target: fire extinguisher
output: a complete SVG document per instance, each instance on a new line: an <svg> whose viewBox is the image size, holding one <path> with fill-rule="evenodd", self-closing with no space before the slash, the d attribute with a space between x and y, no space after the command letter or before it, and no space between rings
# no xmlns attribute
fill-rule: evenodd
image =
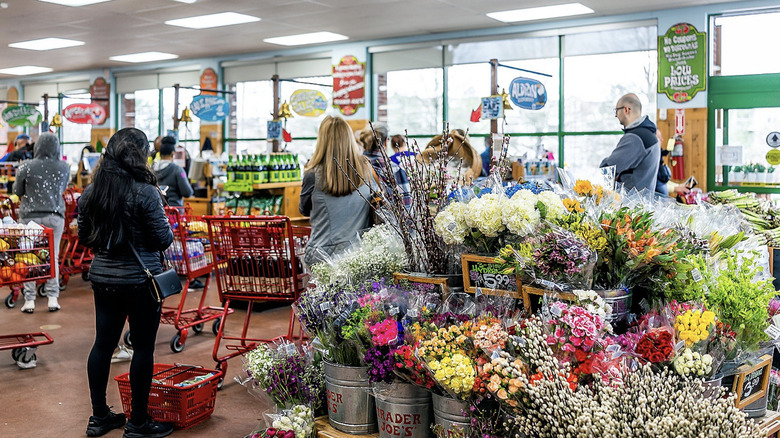
<svg viewBox="0 0 780 438"><path fill-rule="evenodd" d="M672 179L677 180L681 180L685 178L684 160L683 151L683 144L681 136L675 136L675 142L674 147L671 153L671 161Z"/></svg>

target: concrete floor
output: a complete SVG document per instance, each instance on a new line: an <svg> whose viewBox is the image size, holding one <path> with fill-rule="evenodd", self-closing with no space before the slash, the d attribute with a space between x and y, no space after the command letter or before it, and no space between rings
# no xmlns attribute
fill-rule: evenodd
<svg viewBox="0 0 780 438"><path fill-rule="evenodd" d="M19 369L12 359L10 350L0 351L0 437L83 437L91 410L86 371L86 362L94 337L94 311L91 287L79 277L72 278L60 298L61 311L48 313L45 297L36 300L37 310L32 314L24 314L19 310L24 299L20 297L15 308L0 307L0 335L46 331L54 340L54 344L38 347L38 367L27 370ZM261 420L263 411L268 408L232 379L241 371L241 357L231 358L223 388L218 392L214 412L209 419L188 429L175 431L173 436L201 437L245 437ZM190 331L182 353L172 353L169 344L178 331L171 325L161 325L158 334L155 362L194 364L213 369L215 365L212 356L215 339L210 321L200 335ZM286 334L290 307L280 306L252 313L249 337L271 337ZM239 337L246 311L237 308L235 313L229 316L225 329L231 335ZM121 413L122 407L116 382L111 379L108 386L108 403ZM212 280L207 295L207 304L219 306L216 284ZM121 375L129 370L129 361L112 364L112 376ZM197 307L202 292L189 292L185 308ZM122 428L106 434L110 438L122 437ZM0 290L0 298L5 298L10 291L5 287ZM227 354L222 342L220 355Z"/></svg>

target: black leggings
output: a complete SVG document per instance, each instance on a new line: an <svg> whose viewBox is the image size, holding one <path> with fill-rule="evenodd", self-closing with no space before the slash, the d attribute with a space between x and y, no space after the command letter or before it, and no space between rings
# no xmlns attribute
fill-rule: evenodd
<svg viewBox="0 0 780 438"><path fill-rule="evenodd" d="M160 307L152 297L148 285L113 285L93 283L96 323L95 341L88 359L87 367L93 415L103 416L107 413L106 392L110 371L112 355L121 337L125 319L129 321L133 351L133 355L130 367L131 403L131 423L142 424L147 418L148 401L153 371L156 336L160 320Z"/></svg>

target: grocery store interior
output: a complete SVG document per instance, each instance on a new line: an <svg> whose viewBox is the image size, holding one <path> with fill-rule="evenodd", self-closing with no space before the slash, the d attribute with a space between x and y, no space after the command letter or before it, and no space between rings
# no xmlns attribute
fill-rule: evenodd
<svg viewBox="0 0 780 438"><path fill-rule="evenodd" d="M527 181L553 179L558 166L577 179L594 175L623 135L614 105L623 94L636 93L646 114L658 127L663 147L670 146L671 191L694 178L698 192L733 190L771 200L780 197L780 154L770 154L780 142L769 137L780 130L780 59L773 51L780 11L779 1L667 0L652 1L584 0L564 5L560 0L358 0L1 0L0 9L0 156L15 150L20 134L35 142L44 132L54 132L71 173L61 254L59 311L48 312L42 295L33 314L20 311L24 298L12 267L0 277L6 305L0 307L0 437L83 436L91 411L86 366L96 327L87 251L78 247L75 206L112 134L130 126L145 132L152 151L156 137L175 136L174 162L184 168L194 193L184 199L190 215L284 215L288 225L305 229L311 221L299 211L304 166L314 154L319 126L327 116L342 116L356 133L377 122L423 148L437 135L456 129L467 130L478 153L497 136L507 136L512 178ZM245 437L263 422L264 403L233 378L242 372L241 348L220 337L270 339L290 334L291 306L300 289L289 295L262 293L253 301L233 300L228 311L208 247L187 244L187 252L201 264L182 274L191 287L165 301L169 316L162 321L156 340L155 362L225 370L208 415L174 431L174 437ZM672 88L662 40L682 22L703 38L694 72L699 85L683 96ZM11 193L17 163L0 162L0 215L15 215ZM107 399L117 413L123 410L120 386L113 378L129 372L129 359L112 363ZM524 107L517 90L518 76L546 91L541 107ZM486 114L491 95L500 102L501 116ZM33 358L36 366L26 370L17 364ZM121 427L104 436L122 437Z"/></svg>

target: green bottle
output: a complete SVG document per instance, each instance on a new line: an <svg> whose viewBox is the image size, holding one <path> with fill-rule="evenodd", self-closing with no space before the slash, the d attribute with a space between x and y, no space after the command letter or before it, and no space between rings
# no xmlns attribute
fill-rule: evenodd
<svg viewBox="0 0 780 438"><path fill-rule="evenodd" d="M293 154L293 173L294 181L300 181L301 179L301 171L300 167L298 154Z"/></svg>
<svg viewBox="0 0 780 438"><path fill-rule="evenodd" d="M229 160L227 165L226 166L227 180L230 182L235 181L235 171L234 167L233 156L229 156Z"/></svg>
<svg viewBox="0 0 780 438"><path fill-rule="evenodd" d="M242 180L246 182L251 182L251 170L248 158L248 156L243 156L242 159L241 171L242 175Z"/></svg>
<svg viewBox="0 0 780 438"><path fill-rule="evenodd" d="M288 154L285 154L281 156L282 164L282 180L283 182L287 182L291 181L291 176L290 167L288 159Z"/></svg>
<svg viewBox="0 0 780 438"><path fill-rule="evenodd" d="M255 155L254 157L253 155L252 166L252 178L253 184L257 185L262 183L261 179L261 175L260 166L259 156Z"/></svg>
<svg viewBox="0 0 780 438"><path fill-rule="evenodd" d="M271 158L272 163L271 166L271 182L276 183L281 182L281 164L279 160L279 155L272 155Z"/></svg>

